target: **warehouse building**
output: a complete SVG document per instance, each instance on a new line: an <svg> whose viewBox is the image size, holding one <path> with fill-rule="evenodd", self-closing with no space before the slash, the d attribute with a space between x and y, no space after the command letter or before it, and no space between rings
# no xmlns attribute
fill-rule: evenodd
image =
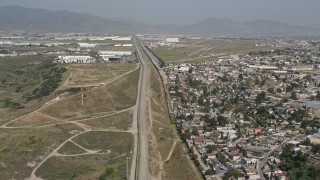
<svg viewBox="0 0 320 180"><path fill-rule="evenodd" d="M58 59L54 62L59 63L94 63L96 61L93 57L89 56L58 56Z"/></svg>

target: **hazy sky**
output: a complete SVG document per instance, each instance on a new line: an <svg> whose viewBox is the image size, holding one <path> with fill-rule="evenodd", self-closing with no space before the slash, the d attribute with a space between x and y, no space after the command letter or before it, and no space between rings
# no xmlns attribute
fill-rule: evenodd
<svg viewBox="0 0 320 180"><path fill-rule="evenodd" d="M0 0L0 6L17 4L15 5L37 8L43 8L51 10L68 10L78 12L85 12L112 19L123 17L128 17L150 24L187 24L196 22L208 17L221 17L230 18L240 22L257 19L277 20L295 25L305 25L320 28L320 0L90 0L4 0Z"/></svg>

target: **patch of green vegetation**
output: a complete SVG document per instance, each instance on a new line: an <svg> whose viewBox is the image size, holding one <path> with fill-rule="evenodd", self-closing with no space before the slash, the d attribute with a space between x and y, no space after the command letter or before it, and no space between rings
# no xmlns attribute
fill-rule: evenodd
<svg viewBox="0 0 320 180"><path fill-rule="evenodd" d="M13 102L9 99L11 98L7 98L3 100L0 100L0 106L1 104L3 108L16 109L21 109L25 107L20 104L21 103Z"/></svg>
<svg viewBox="0 0 320 180"><path fill-rule="evenodd" d="M58 152L59 153L67 155L78 154L85 153L86 151L82 149L73 143L69 141L64 145L62 145L64 146L60 148Z"/></svg>
<svg viewBox="0 0 320 180"><path fill-rule="evenodd" d="M163 47L158 47L160 48L156 48L152 49L152 50L159 58L165 62L178 60L184 58L186 58L190 52L185 49L178 49Z"/></svg>
<svg viewBox="0 0 320 180"><path fill-rule="evenodd" d="M76 157L53 157L49 159L36 171L36 175L41 178L50 180L61 179L87 179L84 177L90 177L94 180L98 176L96 172L102 171L103 163L98 161L97 162L93 162L94 158L93 157L85 156L81 156ZM106 161L108 160L106 159L101 156L99 156L99 158L103 158L105 162Z"/></svg>
<svg viewBox="0 0 320 180"><path fill-rule="evenodd" d="M133 146L133 136L131 133L121 132L111 132L95 131L91 131L93 132L88 132L78 136L73 139L74 142L87 149L94 150L109 150L113 156L118 156L122 155L127 154L132 150Z"/></svg>
<svg viewBox="0 0 320 180"><path fill-rule="evenodd" d="M62 80L63 76L62 75L68 70L64 67L61 67L51 61L46 61L43 63L39 64L39 66L35 69L35 73L39 74L41 82L41 83L40 87L36 88L32 91L32 93L27 95L27 101L38 99L47 96L49 96L51 92L52 92L58 87Z"/></svg>
<svg viewBox="0 0 320 180"><path fill-rule="evenodd" d="M50 180L61 179L97 179L101 180L106 179L113 179L118 180L125 179L126 175L126 162L125 157L121 157L115 158L111 157L108 155L82 155L84 156L64 157L53 157L49 159L36 171L36 175L41 178Z"/></svg>
<svg viewBox="0 0 320 180"><path fill-rule="evenodd" d="M71 136L70 132L73 130L82 130L78 126L71 124L63 124L65 125L60 125L43 128L36 129L1 129L0 134L0 175L1 179L24 179L30 176L34 165L31 164L39 163L43 157L47 156L49 153L61 143Z"/></svg>
<svg viewBox="0 0 320 180"><path fill-rule="evenodd" d="M295 154L296 155L292 154L293 145L287 145L283 150L281 157L282 162L279 166L280 169L288 172L290 179L301 179L308 180L317 179L320 175L320 170L319 166L310 166L308 163L308 158L306 154L304 154L300 151L299 151Z"/></svg>
<svg viewBox="0 0 320 180"><path fill-rule="evenodd" d="M4 76L9 74L17 70L26 66L31 66L42 62L48 59L48 57L40 56L19 56L15 57L6 57L0 58L0 79L2 82Z"/></svg>
<svg viewBox="0 0 320 180"><path fill-rule="evenodd" d="M112 160L108 161L108 165L105 171L99 176L99 180L117 179L126 179L126 161L124 158L126 157L121 157L123 158L110 159ZM130 161L129 164L131 164Z"/></svg>
<svg viewBox="0 0 320 180"><path fill-rule="evenodd" d="M62 77L66 70L62 65L52 64L52 57L34 56L28 56L24 57L14 57L0 58L0 117L0 121L4 121L9 118L13 118L22 114L24 114L33 110L46 100L46 97L50 95L59 85L62 80Z"/></svg>
<svg viewBox="0 0 320 180"><path fill-rule="evenodd" d="M233 170L229 170L225 175L223 178L223 180L228 180L232 178L238 179L239 178L244 177L244 174L238 170L236 169L231 169Z"/></svg>

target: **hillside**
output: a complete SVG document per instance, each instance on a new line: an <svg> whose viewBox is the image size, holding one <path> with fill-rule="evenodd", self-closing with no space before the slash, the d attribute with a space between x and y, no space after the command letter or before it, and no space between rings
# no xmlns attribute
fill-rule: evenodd
<svg viewBox="0 0 320 180"><path fill-rule="evenodd" d="M17 6L7 6L3 7L0 7L0 31L5 31L26 30L32 32L81 32L104 33L126 34L147 33L187 34L198 35L231 36L291 36L320 35L320 30L313 28L301 26L295 26L276 21L258 20L240 23L230 19L213 17L207 18L199 22L192 24L183 26L171 25L158 25L154 26L145 24L128 18L120 18L123 20L112 20L85 13L78 13L66 11L52 11L41 9L34 9Z"/></svg>
<svg viewBox="0 0 320 180"><path fill-rule="evenodd" d="M144 26L136 23L130 23L123 21L115 21L99 17L94 15L83 13L77 13L66 11L50 11L42 9L36 9L26 8L18 6L8 6L0 8L0 26L2 31L25 30L35 32L91 32L102 33L106 32L113 33L132 33L136 32L136 29Z"/></svg>

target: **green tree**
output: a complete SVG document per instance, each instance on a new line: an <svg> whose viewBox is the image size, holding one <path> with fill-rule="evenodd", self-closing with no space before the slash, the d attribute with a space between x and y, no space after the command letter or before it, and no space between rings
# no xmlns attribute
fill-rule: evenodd
<svg viewBox="0 0 320 180"><path fill-rule="evenodd" d="M230 170L224 175L223 180L228 180L233 177L233 178L238 179L240 177L244 177L244 176L240 171L236 169L231 169L233 170Z"/></svg>
<svg viewBox="0 0 320 180"><path fill-rule="evenodd" d="M291 99L296 100L298 100L297 93L293 91L291 93L291 97L290 95Z"/></svg>
<svg viewBox="0 0 320 180"><path fill-rule="evenodd" d="M224 155L220 152L219 151L216 155L217 159L222 163L225 163L226 159Z"/></svg>
<svg viewBox="0 0 320 180"><path fill-rule="evenodd" d="M217 118L217 120L220 126L224 126L222 127L227 126L225 125L229 123L228 122L227 118L221 115L218 115Z"/></svg>
<svg viewBox="0 0 320 180"><path fill-rule="evenodd" d="M191 134L195 136L199 136L199 133L197 128L195 127L192 128L192 133Z"/></svg>
<svg viewBox="0 0 320 180"><path fill-rule="evenodd" d="M316 98L317 101L320 101L320 91L317 91Z"/></svg>
<svg viewBox="0 0 320 180"><path fill-rule="evenodd" d="M256 100L257 103L260 103L266 100L266 93L263 91L257 95Z"/></svg>
<svg viewBox="0 0 320 180"><path fill-rule="evenodd" d="M315 153L320 153L320 144L316 144L318 145L313 145L312 147L312 151Z"/></svg>

